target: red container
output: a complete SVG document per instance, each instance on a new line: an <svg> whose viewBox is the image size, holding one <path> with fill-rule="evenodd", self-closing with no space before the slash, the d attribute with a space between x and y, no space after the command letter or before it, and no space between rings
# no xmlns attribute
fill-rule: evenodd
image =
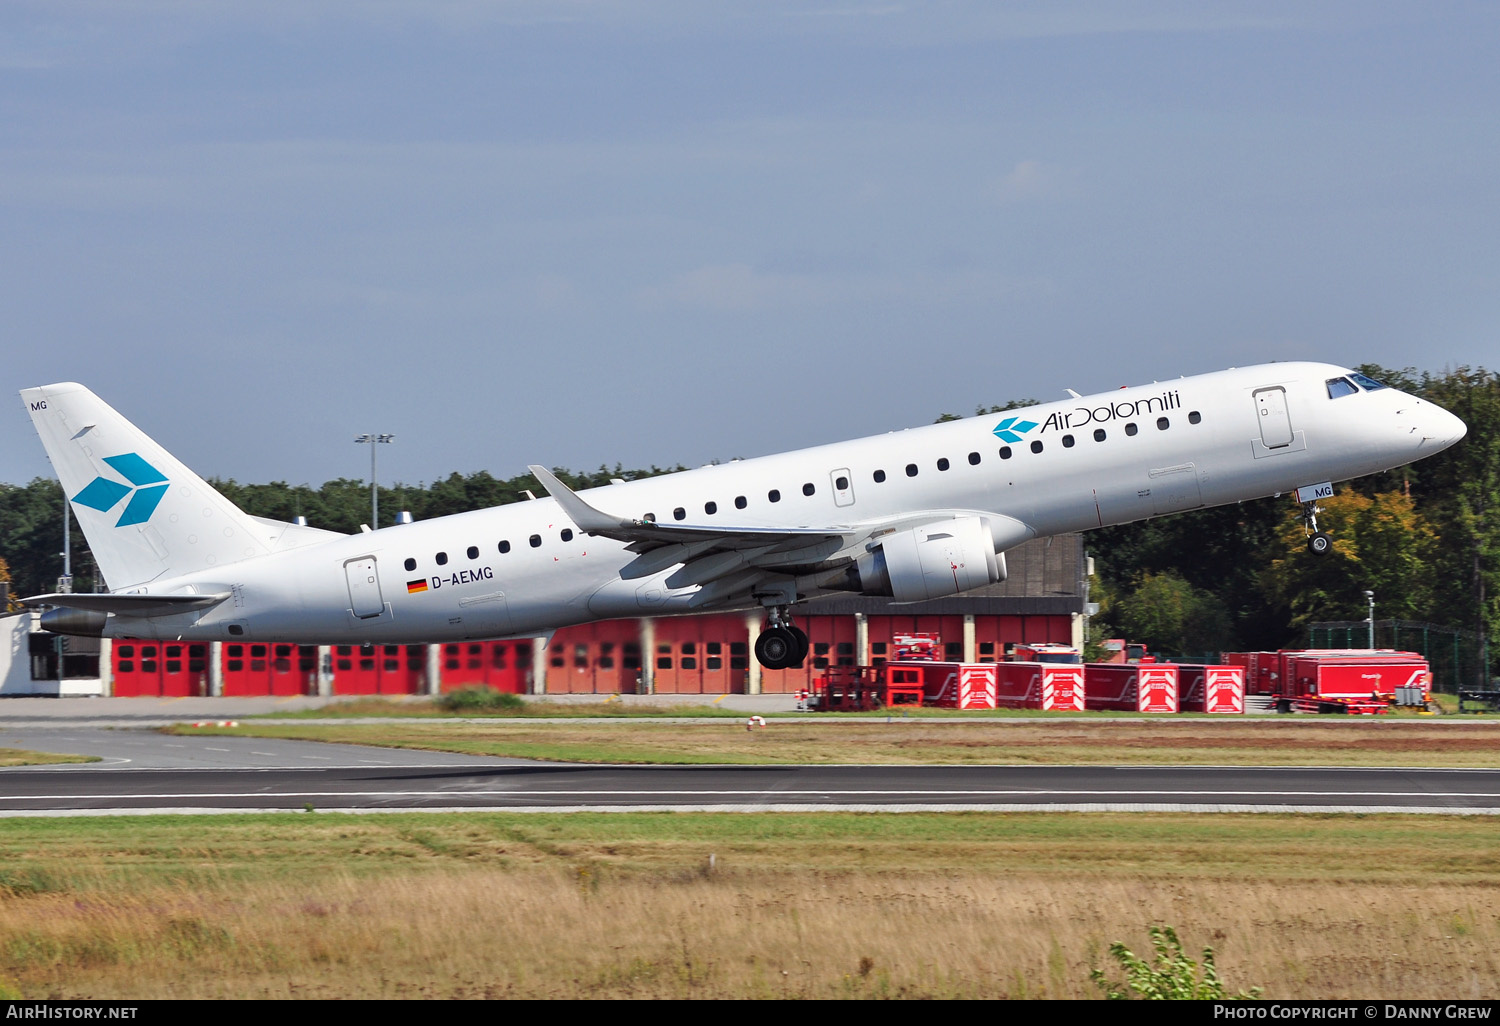
<svg viewBox="0 0 1500 1026"><path fill-rule="evenodd" d="M1179 711L1226 714L1240 714L1244 713L1245 669L1244 665L1178 665Z"/></svg>
<svg viewBox="0 0 1500 1026"><path fill-rule="evenodd" d="M1085 707L1090 710L1113 710L1158 713L1172 713L1178 711L1178 668L1171 664L1140 664L1134 665L1086 664L1084 668Z"/></svg>
<svg viewBox="0 0 1500 1026"><path fill-rule="evenodd" d="M1345 653L1331 655L1304 653L1290 660L1289 676L1294 689L1290 694L1295 696L1308 695L1323 698L1394 699L1396 687L1421 686L1425 699L1430 697L1430 674L1426 661L1414 653L1386 652L1364 653Z"/></svg>
<svg viewBox="0 0 1500 1026"><path fill-rule="evenodd" d="M1080 665L1069 665L1017 662L1000 664L997 686L997 702L1000 707L1041 709L1056 711L1084 711L1084 667Z"/></svg>
<svg viewBox="0 0 1500 1026"><path fill-rule="evenodd" d="M888 672L894 674L898 670L920 672L923 688L923 704L929 706L968 709L993 709L997 707L997 670L1001 664L987 663L962 663L915 661L888 664Z"/></svg>

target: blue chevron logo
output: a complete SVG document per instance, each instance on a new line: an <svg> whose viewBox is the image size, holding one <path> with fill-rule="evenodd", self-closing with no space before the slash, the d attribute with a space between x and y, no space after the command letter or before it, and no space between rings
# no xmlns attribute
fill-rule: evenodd
<svg viewBox="0 0 1500 1026"><path fill-rule="evenodd" d="M129 498L115 526L122 527L144 523L150 518L164 496L168 486L168 479L142 457L133 452L103 459L109 465L130 483L125 483L98 476L71 499L74 503L103 512L109 512L123 500Z"/></svg>
<svg viewBox="0 0 1500 1026"><path fill-rule="evenodd" d="M1001 439L1009 443L1019 442L1022 435L1038 426L1037 423L1016 417L1007 417L996 426L993 433Z"/></svg>

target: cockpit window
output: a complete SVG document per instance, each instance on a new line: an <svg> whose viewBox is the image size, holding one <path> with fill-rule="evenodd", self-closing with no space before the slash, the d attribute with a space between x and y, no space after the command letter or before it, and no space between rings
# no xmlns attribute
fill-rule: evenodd
<svg viewBox="0 0 1500 1026"><path fill-rule="evenodd" d="M1334 399L1355 393L1359 390L1349 380L1343 377L1327 379L1326 385L1329 398Z"/></svg>
<svg viewBox="0 0 1500 1026"><path fill-rule="evenodd" d="M1348 376L1355 382L1367 391L1373 391L1389 387L1384 384L1357 372L1353 372Z"/></svg>

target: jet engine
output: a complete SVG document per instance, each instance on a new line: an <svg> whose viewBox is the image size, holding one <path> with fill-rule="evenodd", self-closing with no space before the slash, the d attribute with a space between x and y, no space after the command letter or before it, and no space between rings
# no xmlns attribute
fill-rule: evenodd
<svg viewBox="0 0 1500 1026"><path fill-rule="evenodd" d="M903 603L941 598L1004 580L1007 573L1003 555L997 554L990 524L982 517L960 517L926 525L882 537L877 545L858 558L849 586L865 594L890 596Z"/></svg>

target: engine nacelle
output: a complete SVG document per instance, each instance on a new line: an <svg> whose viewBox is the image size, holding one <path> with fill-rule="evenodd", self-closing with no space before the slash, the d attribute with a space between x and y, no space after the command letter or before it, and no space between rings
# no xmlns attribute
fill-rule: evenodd
<svg viewBox="0 0 1500 1026"><path fill-rule="evenodd" d="M44 630L54 634L87 637L101 637L108 617L106 613L94 610L86 610L69 607L58 607L45 611L40 618L40 626Z"/></svg>
<svg viewBox="0 0 1500 1026"><path fill-rule="evenodd" d="M865 594L890 596L901 602L914 602L946 597L1004 580L1006 574L1003 556L997 555L991 526L984 517L961 517L915 528L882 538L878 548L861 556L857 562L858 590Z"/></svg>

